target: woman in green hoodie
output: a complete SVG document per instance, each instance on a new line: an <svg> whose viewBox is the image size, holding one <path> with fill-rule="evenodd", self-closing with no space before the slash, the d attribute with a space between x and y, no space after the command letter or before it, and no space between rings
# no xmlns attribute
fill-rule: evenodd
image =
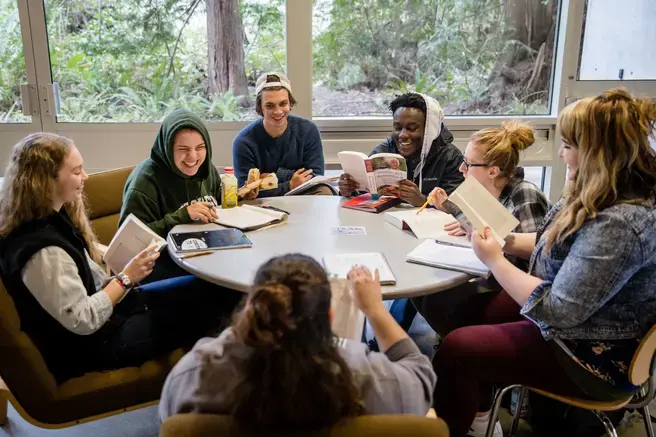
<svg viewBox="0 0 656 437"><path fill-rule="evenodd" d="M163 121L151 150L150 156L138 165L128 178L124 190L119 226L131 212L156 233L165 238L170 230L176 225L195 222L206 223L217 216L214 207L220 203L220 178L217 170L212 164L212 150L209 134L202 120L196 115L185 109L174 109ZM149 282L188 274L173 262L167 254L159 258L154 273L147 278Z"/></svg>

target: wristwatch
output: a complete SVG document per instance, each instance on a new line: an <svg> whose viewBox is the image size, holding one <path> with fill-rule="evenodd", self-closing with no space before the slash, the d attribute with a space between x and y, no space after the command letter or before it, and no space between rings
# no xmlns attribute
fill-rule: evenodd
<svg viewBox="0 0 656 437"><path fill-rule="evenodd" d="M121 285L125 290L130 290L133 286L131 279L126 275L123 273L116 273L116 278Z"/></svg>

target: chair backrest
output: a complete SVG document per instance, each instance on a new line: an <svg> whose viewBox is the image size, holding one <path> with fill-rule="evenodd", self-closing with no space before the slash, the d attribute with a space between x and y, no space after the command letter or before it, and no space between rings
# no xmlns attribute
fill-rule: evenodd
<svg viewBox="0 0 656 437"><path fill-rule="evenodd" d="M90 210L90 217L92 226L97 235L100 242L105 245L109 245L117 229L122 203L123 192L126 181L135 166L132 166L91 174L85 184L84 190L86 195Z"/></svg>
<svg viewBox="0 0 656 437"><path fill-rule="evenodd" d="M57 397L57 386L54 376L50 373L42 356L27 334L21 330L21 323L13 300L0 280L0 376L24 409L32 414L47 407Z"/></svg>
<svg viewBox="0 0 656 437"><path fill-rule="evenodd" d="M238 427L229 416L202 414L179 414L168 418L163 423L160 429L159 437L303 437L404 437L408 436L421 437L449 437L448 427L442 419L430 419L425 417L412 415L391 415L363 416L349 420L328 430L310 433L281 433L270 429L254 434Z"/></svg>
<svg viewBox="0 0 656 437"><path fill-rule="evenodd" d="M629 378L632 384L636 386L641 386L652 376L652 365L656 351L656 325L654 325L643 338L632 360L629 370Z"/></svg>

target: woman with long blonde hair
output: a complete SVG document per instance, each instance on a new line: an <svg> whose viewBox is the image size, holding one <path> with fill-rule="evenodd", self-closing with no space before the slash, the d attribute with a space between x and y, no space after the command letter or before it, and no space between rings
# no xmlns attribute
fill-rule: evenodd
<svg viewBox="0 0 656 437"><path fill-rule="evenodd" d="M83 187L88 176L84 170L82 156L71 140L55 134L35 133L24 138L14 147L7 166L0 196L0 275L18 310L22 330L27 333L42 354L47 366L58 382L92 371L139 365L146 361L183 345L192 343L217 321L219 313L212 304L214 298L192 278L176 282L148 284L151 290L167 291L160 293L145 293L141 287L132 288L151 273L159 254L151 246L133 258L117 276L108 278L100 264L100 255L96 247L97 240L85 211Z"/></svg>
<svg viewBox="0 0 656 437"><path fill-rule="evenodd" d="M641 338L656 322L656 154L649 144L656 120L656 104L650 100L634 98L624 90L617 89L573 103L562 111L557 121L563 142L558 153L567 166L567 194L550 210L536 234L511 234L502 250L487 228L484 235L472 234L474 252L490 269L505 291L492 300L470 310L477 315L474 325L457 329L446 337L434 360L434 367L439 377L435 394L435 411L448 422L453 437L480 435L470 429L484 430L488 420L489 399L493 383L522 384L560 394L599 400L625 398L639 388L631 385L627 374L629 365ZM531 260L528 274L514 266L503 256L503 252Z"/></svg>

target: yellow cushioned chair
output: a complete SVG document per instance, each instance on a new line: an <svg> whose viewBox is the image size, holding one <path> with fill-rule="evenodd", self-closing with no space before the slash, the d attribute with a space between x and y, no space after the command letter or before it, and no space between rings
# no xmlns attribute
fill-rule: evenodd
<svg viewBox="0 0 656 437"><path fill-rule="evenodd" d="M101 244L108 245L116 232L122 203L123 190L127 179L135 167L132 166L91 174L85 183L84 189L90 209L89 215L93 227Z"/></svg>
<svg viewBox="0 0 656 437"><path fill-rule="evenodd" d="M0 282L0 426L6 422L7 401L11 402L19 413L30 423L43 428L61 428L101 418L154 404L158 401L165 378L174 364L182 357L184 351L180 349L159 360L146 362L141 366L102 372L94 372L64 382L58 385L46 366L45 361L26 333L21 330L21 323L12 298ZM133 167L92 174L85 184L85 192L90 205L92 224L102 244L108 244L116 231L125 182Z"/></svg>
<svg viewBox="0 0 656 437"><path fill-rule="evenodd" d="M380 415L363 416L345 421L345 422L330 429L312 433L283 433L268 429L260 433L250 433L238 427L229 416L202 414L178 414L170 417L164 421L160 430L159 437L304 437L405 437L409 436L418 437L449 437L449 431L444 421L438 418L434 419L411 415Z"/></svg>

